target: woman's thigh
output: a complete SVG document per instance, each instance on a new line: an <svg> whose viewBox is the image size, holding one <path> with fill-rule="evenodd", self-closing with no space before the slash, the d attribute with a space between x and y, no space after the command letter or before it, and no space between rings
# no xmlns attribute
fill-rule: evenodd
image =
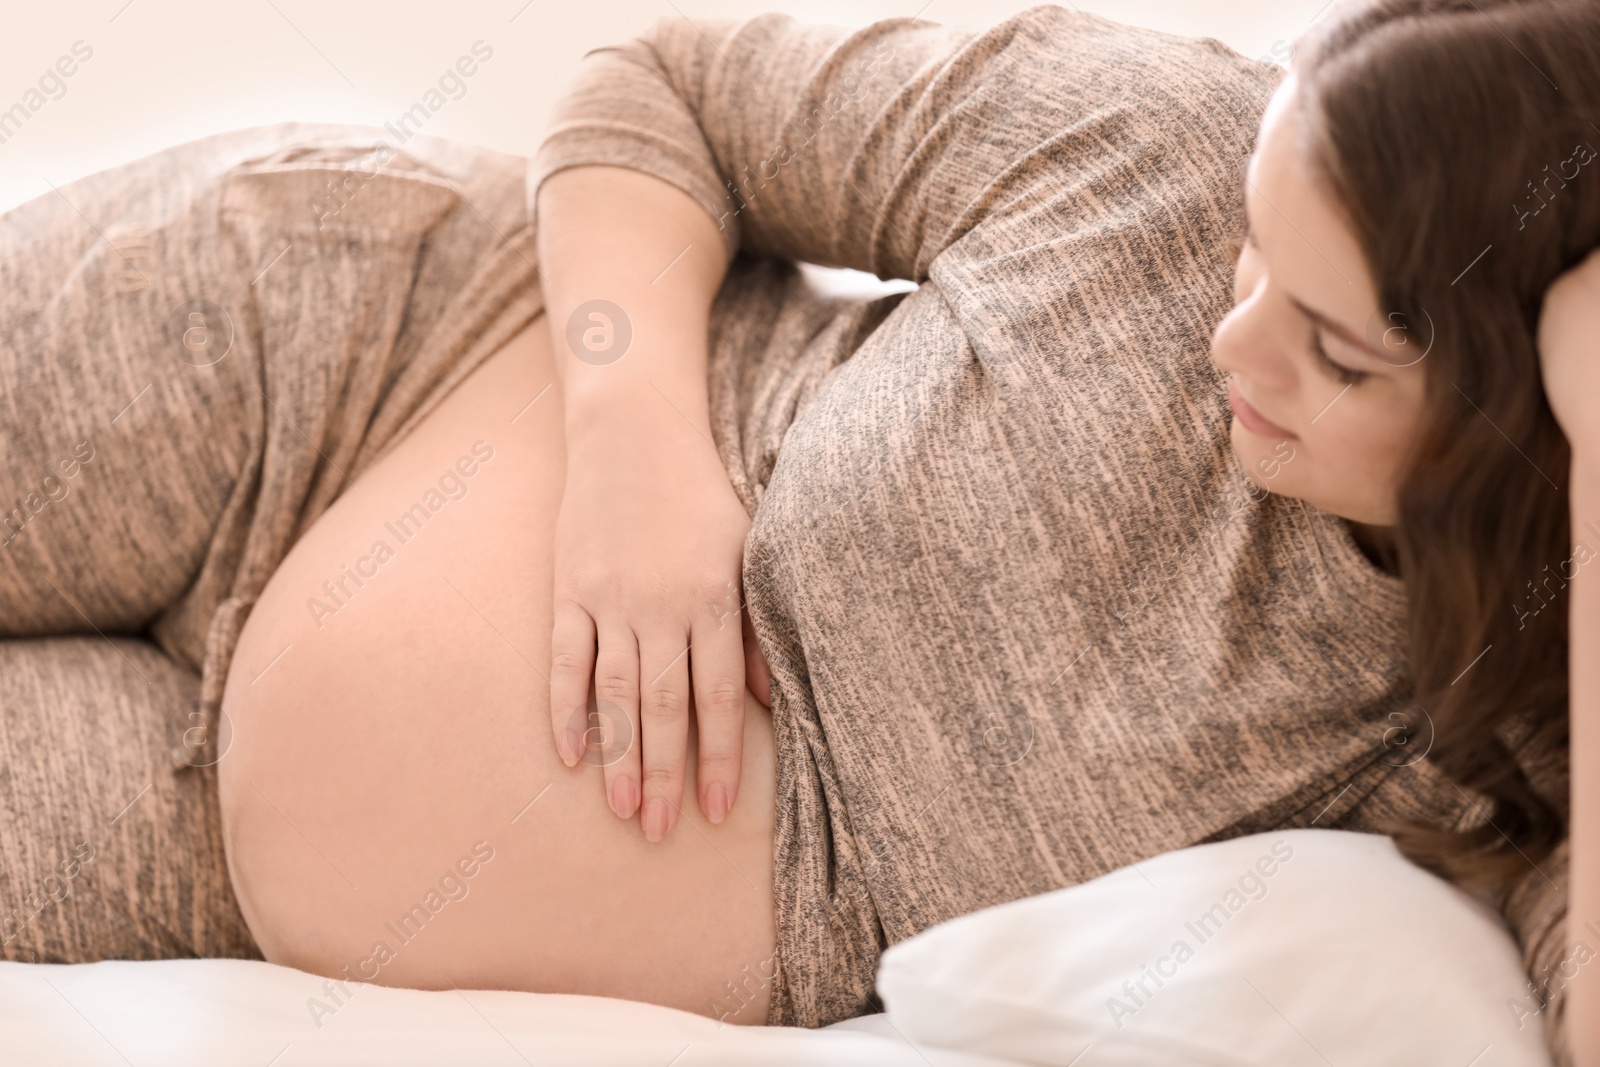
<svg viewBox="0 0 1600 1067"><path fill-rule="evenodd" d="M191 584L245 460L247 376L229 315L217 304L236 271L215 210L228 169L269 142L265 131L243 131L173 148L67 185L0 215L0 633L8 636L140 629Z"/></svg>
<svg viewBox="0 0 1600 1067"><path fill-rule="evenodd" d="M605 805L601 767L566 768L555 753L547 717L552 535L564 470L561 403L542 317L471 376L398 446L369 470L299 541L254 608L235 653L223 707L233 738L218 767L228 862L242 909L267 958L320 973L415 987L489 987L616 996L763 1023L774 940L771 877L774 775L772 733L766 711L747 694L746 773L737 807L723 826L711 827L690 804L667 842L648 845L637 820L619 821Z"/></svg>

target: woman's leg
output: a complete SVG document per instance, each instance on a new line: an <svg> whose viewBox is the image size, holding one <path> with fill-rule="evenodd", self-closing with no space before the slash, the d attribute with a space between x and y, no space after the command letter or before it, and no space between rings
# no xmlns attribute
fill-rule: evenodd
<svg viewBox="0 0 1600 1067"><path fill-rule="evenodd" d="M181 145L66 185L0 217L0 636L144 631L179 661L207 671L201 697L213 703L236 619L295 539L398 430L538 310L525 223L525 160L420 136L399 149L382 142L387 131L341 126L279 125L224 134Z"/></svg>
<svg viewBox="0 0 1600 1067"><path fill-rule="evenodd" d="M0 643L0 919L64 891L58 875L73 868L70 930L55 921L70 912L56 901L31 924L0 927L0 956L68 962L113 957L254 953L224 870L213 762L228 743L226 723L214 731L193 672L221 645L209 638L218 610L266 579L297 531L451 374L464 372L534 308L523 279L523 161L420 137L379 165L371 130L277 125L184 144L61 187L0 217L0 638L80 632L90 641ZM113 635L142 630L168 654ZM77 846L98 851L84 874Z"/></svg>
<svg viewBox="0 0 1600 1067"><path fill-rule="evenodd" d="M232 893L223 861L214 771L200 758L174 772L175 751L187 759L185 727L198 693L199 642L169 644L166 653L145 640L114 636L141 629L190 592L245 463L250 384L245 318L225 292L248 285L220 219L227 176L250 159L270 155L303 134L283 127L243 131L185 144L65 185L0 216L0 639L0 958L70 963L112 958L258 955Z"/></svg>
<svg viewBox="0 0 1600 1067"><path fill-rule="evenodd" d="M217 219L225 174L242 160L269 149L272 140L252 130L184 145L63 186L0 216L0 636L137 631L180 597L192 582L244 462L247 372L233 333L244 328L222 306L237 304L223 293L237 269Z"/></svg>
<svg viewBox="0 0 1600 1067"><path fill-rule="evenodd" d="M0 958L25 962L74 963L108 959L156 959L193 956L260 957L235 902L223 861L214 767L197 767L175 775L170 768L172 708L194 698L199 678L143 639L76 637L0 640L0 952Z"/></svg>
<svg viewBox="0 0 1600 1067"><path fill-rule="evenodd" d="M637 819L623 823L606 808L600 766L564 767L555 753L546 715L551 599L551 539L564 469L561 403L543 318L487 361L337 502L299 542L268 585L241 635L224 700L234 739L218 770L230 867L244 913L267 958L333 976L431 988L455 985L608 995L643 1000L749 1023L764 1023L774 940L771 879L774 773L771 727L765 710L747 695L746 781L730 819L713 828L688 804L680 816L689 823L658 846L646 843Z"/></svg>

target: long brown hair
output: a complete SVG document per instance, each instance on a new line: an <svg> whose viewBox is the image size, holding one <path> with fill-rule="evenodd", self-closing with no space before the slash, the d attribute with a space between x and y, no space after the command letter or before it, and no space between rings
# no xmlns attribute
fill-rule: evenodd
<svg viewBox="0 0 1600 1067"><path fill-rule="evenodd" d="M1297 45L1292 64L1308 124L1306 150L1361 242L1381 298L1379 330L1401 328L1424 355L1425 409L1399 495L1398 560L1409 603L1409 663L1416 701L1432 725L1431 759L1451 780L1486 797L1475 824L1461 831L1410 827L1395 836L1411 859L1459 881L1507 891L1564 838L1568 813L1565 793L1536 790L1519 756L1554 752L1565 778L1568 718L1568 583L1574 571L1568 512L1569 449L1543 393L1535 335L1544 294L1551 282L1600 243L1600 132L1588 119L1600 115L1600 4L1586 0L1370 0L1337 7Z"/></svg>

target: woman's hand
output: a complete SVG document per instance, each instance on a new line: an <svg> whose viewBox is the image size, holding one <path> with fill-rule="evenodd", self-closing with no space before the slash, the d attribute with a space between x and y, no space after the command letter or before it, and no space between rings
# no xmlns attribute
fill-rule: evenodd
<svg viewBox="0 0 1600 1067"><path fill-rule="evenodd" d="M1600 248L1578 265L1559 277L1546 293L1538 331L1538 344L1546 397L1576 456L1600 457Z"/></svg>
<svg viewBox="0 0 1600 1067"><path fill-rule="evenodd" d="M641 810L646 838L660 841L678 820L686 774L691 688L698 736L697 778L700 808L710 822L720 824L736 800L740 784L746 679L760 701L769 702L767 671L742 611L741 570L748 519L712 442L707 383L707 348L711 303L725 276L728 250L718 224L698 201L669 182L628 168L597 165L566 168L544 177L535 198L541 277L564 411L567 475L556 526L550 711L557 749L570 767L582 759L603 765L609 806L623 819Z"/></svg>
<svg viewBox="0 0 1600 1067"><path fill-rule="evenodd" d="M662 395L635 397L630 408L599 415L581 430L569 425L568 473L556 529L554 565L555 612L552 644L551 713L558 751L569 767L584 759L603 765L609 806L623 819L640 810L647 839L659 842L675 824L683 801L692 681L698 740L698 779L700 808L712 823L721 823L737 795L740 781L747 664L740 568L750 519L732 489L715 451ZM755 680L766 668L751 640ZM591 677L597 703L594 717L588 709Z"/></svg>

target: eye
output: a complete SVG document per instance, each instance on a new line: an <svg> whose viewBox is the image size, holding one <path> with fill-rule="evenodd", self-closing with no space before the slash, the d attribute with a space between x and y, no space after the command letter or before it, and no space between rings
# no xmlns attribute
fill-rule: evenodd
<svg viewBox="0 0 1600 1067"><path fill-rule="evenodd" d="M1324 348L1320 331L1313 331L1311 346L1313 352L1324 371L1336 380L1348 385L1355 385L1370 377L1370 373L1350 368L1331 359Z"/></svg>

